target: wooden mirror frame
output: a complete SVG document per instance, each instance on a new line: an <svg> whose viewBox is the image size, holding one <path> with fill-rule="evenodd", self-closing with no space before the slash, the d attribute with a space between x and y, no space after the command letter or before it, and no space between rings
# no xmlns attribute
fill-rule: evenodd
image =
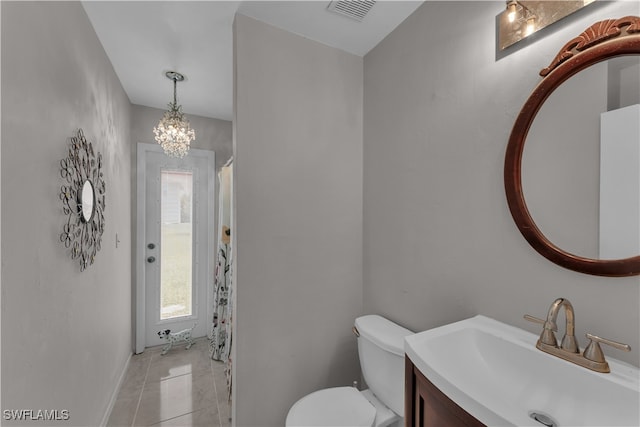
<svg viewBox="0 0 640 427"><path fill-rule="evenodd" d="M504 181L508 205L514 220L521 233L536 251L554 263L574 271L601 276L616 277L640 275L640 255L624 259L604 260L581 257L570 253L556 246L544 236L531 217L523 196L521 169L524 146L529 129L542 105L555 89L572 76L594 64L614 57L628 55L640 55L640 17L628 16L623 18L600 21L587 28L582 34L568 42L560 51L548 67L539 72L543 79L533 91L520 111L511 133L505 156Z"/></svg>

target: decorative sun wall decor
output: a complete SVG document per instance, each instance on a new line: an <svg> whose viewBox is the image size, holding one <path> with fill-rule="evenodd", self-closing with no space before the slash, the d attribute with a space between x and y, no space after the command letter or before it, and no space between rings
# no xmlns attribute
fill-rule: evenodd
<svg viewBox="0 0 640 427"><path fill-rule="evenodd" d="M104 230L105 186L102 170L102 153L94 154L93 145L85 138L82 129L78 129L76 136L72 137L68 156L60 161L61 175L66 182L61 188L60 195L63 205L63 212L68 216L67 221L60 236L61 241L70 251L72 259L79 259L81 272L94 262L97 253L101 247L101 241Z"/></svg>

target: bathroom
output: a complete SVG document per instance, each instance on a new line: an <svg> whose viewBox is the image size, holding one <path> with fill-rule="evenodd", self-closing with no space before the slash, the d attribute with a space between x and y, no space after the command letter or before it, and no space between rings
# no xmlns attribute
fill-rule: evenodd
<svg viewBox="0 0 640 427"><path fill-rule="evenodd" d="M503 177L504 155L511 128L525 100L540 79L539 70L547 65L565 43L598 20L640 14L637 1L605 3L558 24L552 31L497 60L495 45L495 16L504 9L504 1L427 1L366 56L358 57L240 15L235 19L236 97L234 119L235 249L236 317L234 423L239 426L282 425L289 407L300 397L317 389L360 381L356 344L351 331L355 317L374 312L417 332L480 314L537 333L539 327L523 320L524 313L542 317L555 297L569 297L576 310L576 336L591 331L630 345L633 351L612 356L640 366L640 278L602 278L565 269L540 256L520 234L506 204ZM69 75L60 82L49 77L46 69L18 69L25 77L14 89L4 76L18 72L2 58L2 110L2 400L18 407L30 407L34 387L40 400L61 407L76 399L82 403L71 409L86 423L95 424L131 349L131 318L111 315L84 328L77 325L91 314L89 300L99 299L116 305L121 313L130 313L131 266L130 171L130 107L117 83L107 79L109 64L104 58L97 59L95 86L81 87ZM41 212L58 210L57 188L40 186L59 174L55 161L61 154L49 135L63 136L78 123L72 116L56 114L56 103L74 104L74 100L51 97L52 87L103 94L98 111L80 116L94 124L91 133L118 141L104 153L113 188L107 207L123 245L116 250L113 240L106 241L95 269L75 273L55 240L60 221L56 213L43 222ZM79 390L92 389L70 360L88 370L103 366L111 378L88 395ZM77 385L56 395L57 385L48 379L53 371L61 371ZM56 53L72 67L93 59L76 57L71 45ZM95 348L90 361L64 344L77 343L76 334L84 346ZM6 361L19 361L34 374L13 374ZM86 18L72 16L83 20L67 31L89 31ZM24 111L26 99L39 99L39 109ZM2 31L2 52L13 38ZM26 186L35 193L26 196L16 183ZM52 333L62 336L58 341L42 339ZM8 19L3 1L2 22Z"/></svg>

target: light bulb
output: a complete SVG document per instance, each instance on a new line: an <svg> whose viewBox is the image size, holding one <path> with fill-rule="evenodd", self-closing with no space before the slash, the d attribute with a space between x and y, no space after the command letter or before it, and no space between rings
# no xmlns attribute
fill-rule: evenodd
<svg viewBox="0 0 640 427"><path fill-rule="evenodd" d="M535 17L531 17L527 19L526 26L525 35L528 36L534 32L535 30Z"/></svg>
<svg viewBox="0 0 640 427"><path fill-rule="evenodd" d="M517 10L517 1L513 1L508 4L507 9L508 15L507 13L508 20L511 24L515 21Z"/></svg>

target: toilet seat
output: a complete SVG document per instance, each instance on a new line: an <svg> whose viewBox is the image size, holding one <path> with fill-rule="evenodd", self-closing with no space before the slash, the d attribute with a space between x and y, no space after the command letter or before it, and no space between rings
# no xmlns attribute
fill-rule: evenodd
<svg viewBox="0 0 640 427"><path fill-rule="evenodd" d="M355 387L337 387L316 391L298 400L291 408L286 419L286 427L320 426L327 427L331 426L340 427L371 427L375 421L376 409Z"/></svg>

